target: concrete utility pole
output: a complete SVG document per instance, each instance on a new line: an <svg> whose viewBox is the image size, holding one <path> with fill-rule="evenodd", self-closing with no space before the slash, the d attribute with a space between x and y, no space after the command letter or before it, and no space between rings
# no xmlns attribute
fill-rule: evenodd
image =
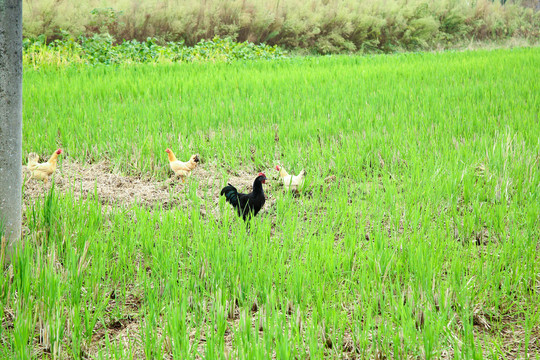
<svg viewBox="0 0 540 360"><path fill-rule="evenodd" d="M4 236L7 241L6 254L6 260L10 262L11 252L21 239L21 219L22 157L22 0L0 0L0 234Z"/></svg>

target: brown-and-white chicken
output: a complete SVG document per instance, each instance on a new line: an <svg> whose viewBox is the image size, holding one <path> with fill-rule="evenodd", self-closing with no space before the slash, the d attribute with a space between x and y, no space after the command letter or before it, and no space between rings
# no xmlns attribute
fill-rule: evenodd
<svg viewBox="0 0 540 360"><path fill-rule="evenodd" d="M283 183L284 188L289 191L297 192L301 190L304 184L305 177L306 171L302 170L298 175L289 175L283 167L275 166L276 170L279 171L279 176Z"/></svg>
<svg viewBox="0 0 540 360"><path fill-rule="evenodd" d="M178 160L172 151L168 147L165 152L167 152L171 170L175 173L175 176L179 176L182 180L183 183L187 177L191 176L191 171L196 168L199 162L199 156L196 154L191 156L190 160L186 162L182 162Z"/></svg>
<svg viewBox="0 0 540 360"><path fill-rule="evenodd" d="M48 182L48 178L55 172L57 164L58 156L62 153L62 149L58 148L52 155L47 162L43 163L38 163L39 159L39 155L35 153L30 153L28 156L28 163L27 168L30 173L32 178L44 181L46 183Z"/></svg>

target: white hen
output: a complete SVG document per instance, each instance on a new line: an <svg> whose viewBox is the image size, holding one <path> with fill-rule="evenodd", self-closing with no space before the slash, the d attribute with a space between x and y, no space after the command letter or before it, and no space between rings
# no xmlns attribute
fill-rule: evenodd
<svg viewBox="0 0 540 360"><path fill-rule="evenodd" d="M293 191L297 192L302 189L304 183L306 171L302 170L298 175L289 175L283 167L275 166L276 170L279 171L279 176L283 183L285 189L289 191Z"/></svg>

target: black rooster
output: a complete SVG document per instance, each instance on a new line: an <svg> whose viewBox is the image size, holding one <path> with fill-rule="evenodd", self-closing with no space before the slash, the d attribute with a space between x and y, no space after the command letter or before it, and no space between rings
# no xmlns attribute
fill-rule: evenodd
<svg viewBox="0 0 540 360"><path fill-rule="evenodd" d="M261 172L254 181L253 186L253 191L248 194L238 193L237 189L229 183L228 185L222 189L220 195L224 195L229 203L236 209L239 216L243 217L244 221L252 216L256 216L265 203L265 197L262 185L266 180L265 174Z"/></svg>

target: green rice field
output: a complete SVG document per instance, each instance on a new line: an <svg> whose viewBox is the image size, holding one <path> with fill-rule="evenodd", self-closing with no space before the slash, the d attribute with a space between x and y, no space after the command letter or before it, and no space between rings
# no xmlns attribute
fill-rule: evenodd
<svg viewBox="0 0 540 360"><path fill-rule="evenodd" d="M24 179L24 244L0 278L0 359L22 359L539 359L540 347L540 48L518 48L502 50L360 56L329 56L224 63L127 65L24 69L23 164L31 151L46 159L57 147L63 149L53 185ZM266 204L248 227L218 193L228 181L246 193L260 171L267 173ZM172 178L165 149L170 147L182 161L198 153L202 161L185 184ZM275 166L280 164L293 174L307 170L305 190L297 197L280 187Z"/></svg>

